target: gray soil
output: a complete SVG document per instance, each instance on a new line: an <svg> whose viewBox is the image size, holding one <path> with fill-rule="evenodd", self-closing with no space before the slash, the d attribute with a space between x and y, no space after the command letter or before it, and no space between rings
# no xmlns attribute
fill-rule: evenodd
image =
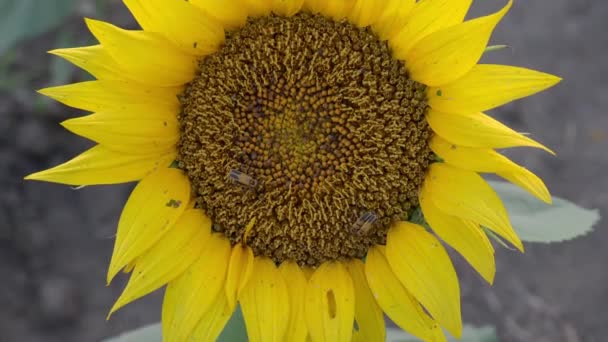
<svg viewBox="0 0 608 342"><path fill-rule="evenodd" d="M159 320L161 292L149 296L116 313L108 323L104 318L124 285L126 278L122 276L109 287L105 287L105 273L120 212L132 185L91 187L75 190L65 186L21 181L24 175L65 161L92 144L63 131L58 122L82 113L43 99L32 90L55 84L50 71L55 59L44 52L57 45L57 36L71 33L70 45L87 43L83 21L74 16L57 30L42 37L19 45L9 69L11 75L30 75L0 89L0 290L0 341L65 342L97 341L108 336ZM491 113L519 131L531 132L535 138L557 151L557 158L531 149L507 151L509 155L540 175L555 195L569 199L587 208L599 208L603 216L608 216L608 116L606 112L608 105L608 64L603 62L608 52L608 2L587 0L529 0L516 3L493 37L493 44L509 44L509 49L484 56L484 62L515 64L561 75L565 80L550 91L503 107ZM498 271L494 287L488 286L455 254L455 262L462 280L463 318L470 323L495 325L503 341L574 342L602 342L608 334L608 233L606 220L602 220L592 234L570 242L552 245L528 244L524 255L497 247ZM127 27L134 27L132 20L119 4L106 14L95 17L117 22ZM498 8L504 1L488 0L475 3L472 15L485 14ZM83 80L84 74L70 71L68 81Z"/></svg>

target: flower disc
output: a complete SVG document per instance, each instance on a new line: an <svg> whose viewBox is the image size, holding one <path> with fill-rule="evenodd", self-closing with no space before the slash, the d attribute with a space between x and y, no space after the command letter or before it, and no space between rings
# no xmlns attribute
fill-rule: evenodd
<svg viewBox="0 0 608 342"><path fill-rule="evenodd" d="M300 13L290 18L273 16L250 19L244 27L228 35L224 46L217 53L201 58L198 75L181 97L179 166L186 170L196 195L197 204L213 218L216 230L224 232L234 244L242 241L247 224L255 218L257 223L247 235L247 244L253 248L255 254L271 257L277 262L294 259L301 264L316 265L328 260L363 257L371 245L384 243L391 221L405 220L418 204L417 197L429 163L433 157L429 144L432 134L425 118L427 107L425 86L410 79L403 63L393 59L386 42L382 42L369 28L359 28L345 21L337 22L318 15Z"/></svg>

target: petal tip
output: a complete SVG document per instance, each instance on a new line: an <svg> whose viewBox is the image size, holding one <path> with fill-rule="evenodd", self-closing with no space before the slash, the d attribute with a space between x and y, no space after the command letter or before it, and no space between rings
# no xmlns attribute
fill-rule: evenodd
<svg viewBox="0 0 608 342"><path fill-rule="evenodd" d="M462 337L462 322L460 321L458 326L454 327L458 330L451 332L454 336L456 339L460 340Z"/></svg>
<svg viewBox="0 0 608 342"><path fill-rule="evenodd" d="M106 282L108 286L110 285L113 280L119 272L122 267L117 267L116 268L115 263L111 262L109 267L108 272L106 276Z"/></svg>
<svg viewBox="0 0 608 342"><path fill-rule="evenodd" d="M551 88L552 87L562 82L563 80L563 78L562 77L547 73L543 73L544 75L544 79L545 89Z"/></svg>
<svg viewBox="0 0 608 342"><path fill-rule="evenodd" d="M496 272L496 268L493 268L490 272L483 274L481 274L482 278L491 286L494 284Z"/></svg>
<svg viewBox="0 0 608 342"><path fill-rule="evenodd" d="M47 177L48 172L52 169L48 169L50 170L45 170L33 173L24 177L24 180L33 181L49 181L49 177Z"/></svg>
<svg viewBox="0 0 608 342"><path fill-rule="evenodd" d="M554 75L550 75L552 76L552 80L553 84L555 84L559 83L563 81L563 78L559 76Z"/></svg>
<svg viewBox="0 0 608 342"><path fill-rule="evenodd" d="M539 147L551 155L555 157L557 156L557 153L551 149L541 144Z"/></svg>
<svg viewBox="0 0 608 342"><path fill-rule="evenodd" d="M120 306L120 297L115 304L112 307L106 318L106 320L109 320L114 313L119 310L122 306L121 304Z"/></svg>
<svg viewBox="0 0 608 342"><path fill-rule="evenodd" d="M521 253L525 253L525 249L522 241L518 239L515 244L515 246Z"/></svg>
<svg viewBox="0 0 608 342"><path fill-rule="evenodd" d="M66 120L60 123L61 126L69 130L69 128L71 125L71 123L73 119L69 119L67 120Z"/></svg>
<svg viewBox="0 0 608 342"><path fill-rule="evenodd" d="M62 56L63 54L63 50L65 49L54 49L46 51L46 53L57 56Z"/></svg>
<svg viewBox="0 0 608 342"><path fill-rule="evenodd" d="M450 321L444 321L443 323L439 322L437 322L454 337L459 341L462 337L462 332L463 328L462 317L460 307L457 312L458 314L454 316L452 320Z"/></svg>
<svg viewBox="0 0 608 342"><path fill-rule="evenodd" d="M87 17L84 17L84 20L87 25L87 26L92 25L96 25L100 23L102 23L102 21L95 19Z"/></svg>
<svg viewBox="0 0 608 342"><path fill-rule="evenodd" d="M77 118L75 119L69 119L64 121L60 123L61 126L67 130L74 133L75 128L78 126L78 120Z"/></svg>
<svg viewBox="0 0 608 342"><path fill-rule="evenodd" d="M46 88L44 88L36 90L37 93L42 95L50 97L52 92L49 90L52 88L48 87Z"/></svg>
<svg viewBox="0 0 608 342"><path fill-rule="evenodd" d="M94 19L87 17L85 17L84 20L85 24L90 31L92 31L94 27L98 26L100 22L99 20Z"/></svg>
<svg viewBox="0 0 608 342"><path fill-rule="evenodd" d="M114 307L113 307L107 315L106 317L106 321L109 321L110 320L113 313L115 312Z"/></svg>
<svg viewBox="0 0 608 342"><path fill-rule="evenodd" d="M85 23L91 33L99 40L99 37L96 36L108 28L113 27L115 26L111 24L100 20L92 19L87 17L86 19L85 17Z"/></svg>
<svg viewBox="0 0 608 342"><path fill-rule="evenodd" d="M60 101L66 97L58 88L65 87L63 86L55 86L53 87L49 87L37 90L36 91L37 93L55 100Z"/></svg>
<svg viewBox="0 0 608 342"><path fill-rule="evenodd" d="M525 253L525 249L522 241L519 236L515 233L516 234L509 239L508 240L519 252L524 253ZM511 226L511 231L515 231L509 223L509 226Z"/></svg>

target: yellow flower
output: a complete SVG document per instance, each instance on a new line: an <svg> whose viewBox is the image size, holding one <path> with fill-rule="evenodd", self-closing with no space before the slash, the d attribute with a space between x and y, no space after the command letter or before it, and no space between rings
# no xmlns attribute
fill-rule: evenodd
<svg viewBox="0 0 608 342"><path fill-rule="evenodd" d="M240 302L250 341L384 341L384 313L405 330L426 341L446 341L442 328L458 338L462 329L458 280L452 264L436 235L459 252L491 284L495 275L494 250L482 226L524 251L501 202L479 173L494 173L523 188L547 203L552 199L541 179L494 150L527 145L552 152L537 142L510 129L481 112L538 92L558 83L560 78L523 68L478 63L487 46L492 31L511 6L511 2L494 14L463 22L472 0L124 0L143 30L123 30L105 22L86 20L99 45L51 51L93 74L98 80L40 90L42 94L93 114L62 123L69 130L99 144L63 165L26 177L30 179L76 185L110 184L139 181L123 209L108 274L108 283L123 269L132 276L111 312L167 284L162 311L164 341L214 341ZM413 221L421 212L433 233Z"/></svg>

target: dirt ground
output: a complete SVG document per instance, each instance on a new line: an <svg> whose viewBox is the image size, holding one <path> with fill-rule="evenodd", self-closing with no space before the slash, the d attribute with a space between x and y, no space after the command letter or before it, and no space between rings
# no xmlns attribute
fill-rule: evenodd
<svg viewBox="0 0 608 342"><path fill-rule="evenodd" d="M41 98L34 89L67 81L84 79L84 74L73 71L58 73L56 68L66 68L44 52L69 40L60 47L90 43L80 16L88 15L135 27L124 7L118 5L101 14L94 14L85 6L58 29L40 38L20 44L15 51L9 69L12 79L2 80L0 92L0 342L71 342L94 341L158 320L160 316L160 293L149 296L120 311L107 323L104 317L124 286L124 277L106 288L105 275L119 214L132 185L90 187L76 191L66 186L21 181L23 176L69 159L92 144L67 133L57 124L64 119L83 114ZM553 193L589 208L599 208L604 217L608 217L608 112L608 64L604 61L608 53L608 2L596 0L527 0L517 2L493 37L493 44L509 44L509 49L490 53L483 59L487 62L512 64L533 68L563 76L563 83L546 93L508 105L492 113L518 130L533 133L534 137L557 151L558 157L527 149L507 153L543 177ZM603 219L592 234L567 243L551 245L528 244L524 255L497 247L498 270L495 285L489 287L456 256L456 263L462 280L463 318L470 323L495 325L503 342L600 342L608 340L608 221ZM472 14L479 15L498 9L505 0L476 1Z"/></svg>

